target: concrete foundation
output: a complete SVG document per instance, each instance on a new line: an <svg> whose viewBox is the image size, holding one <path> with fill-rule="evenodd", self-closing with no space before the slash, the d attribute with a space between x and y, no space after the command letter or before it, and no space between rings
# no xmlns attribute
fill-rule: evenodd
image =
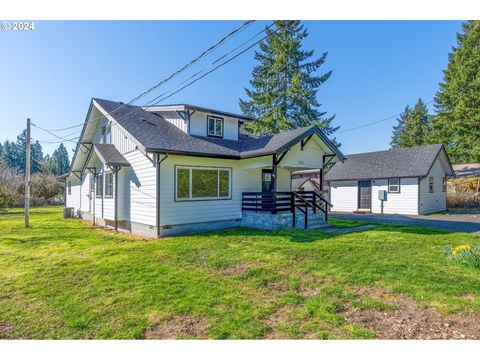
<svg viewBox="0 0 480 360"><path fill-rule="evenodd" d="M268 230L276 230L289 229L293 228L293 213L289 212L282 212L275 214L260 212L248 212L244 211L242 217L242 226ZM309 210L307 220L308 220L307 229L313 229L328 225L327 224L324 213L319 211L315 212ZM296 211L295 218L295 228L305 228L305 215L300 211Z"/></svg>

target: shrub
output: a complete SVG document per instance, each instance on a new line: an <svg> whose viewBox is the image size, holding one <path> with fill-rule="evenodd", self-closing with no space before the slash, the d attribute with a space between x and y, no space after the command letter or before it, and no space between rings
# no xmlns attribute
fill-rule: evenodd
<svg viewBox="0 0 480 360"><path fill-rule="evenodd" d="M14 199L12 195L2 186L0 186L0 212L3 212L13 205L14 201Z"/></svg>
<svg viewBox="0 0 480 360"><path fill-rule="evenodd" d="M450 260L458 263L464 265L473 267L480 270L480 244L476 244L471 246L467 244L463 244L455 247L453 246L448 246L445 250L445 256Z"/></svg>

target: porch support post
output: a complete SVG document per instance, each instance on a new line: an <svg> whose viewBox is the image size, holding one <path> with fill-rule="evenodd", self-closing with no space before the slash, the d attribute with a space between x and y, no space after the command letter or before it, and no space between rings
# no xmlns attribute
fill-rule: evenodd
<svg viewBox="0 0 480 360"><path fill-rule="evenodd" d="M275 154L273 155L272 164L272 175L273 179L272 184L272 192L276 192L277 190L277 155Z"/></svg>

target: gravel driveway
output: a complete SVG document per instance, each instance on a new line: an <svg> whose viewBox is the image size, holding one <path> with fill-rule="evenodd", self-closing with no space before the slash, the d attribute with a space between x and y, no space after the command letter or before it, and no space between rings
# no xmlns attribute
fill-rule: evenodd
<svg viewBox="0 0 480 360"><path fill-rule="evenodd" d="M465 232L480 235L480 214L462 214L440 215L421 216L421 215L398 215L362 214L330 213L330 217L348 220L366 221L372 223L405 225L429 227L439 229L455 232Z"/></svg>

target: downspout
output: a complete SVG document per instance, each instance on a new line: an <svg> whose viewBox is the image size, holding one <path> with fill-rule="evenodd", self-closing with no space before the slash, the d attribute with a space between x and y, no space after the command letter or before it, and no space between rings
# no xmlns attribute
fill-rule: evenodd
<svg viewBox="0 0 480 360"><path fill-rule="evenodd" d="M115 230L117 233L118 229L118 176L119 168L121 167L115 166L114 170L115 178L115 190L114 188L115 193L115 197L114 202L115 210L114 214Z"/></svg>
<svg viewBox="0 0 480 360"><path fill-rule="evenodd" d="M156 154L155 156L156 176L156 208L156 217L157 233L157 237L161 236L160 235L160 193L161 195L160 188L160 166L162 162L168 158L168 153L166 153L164 157L160 159L160 154Z"/></svg>

